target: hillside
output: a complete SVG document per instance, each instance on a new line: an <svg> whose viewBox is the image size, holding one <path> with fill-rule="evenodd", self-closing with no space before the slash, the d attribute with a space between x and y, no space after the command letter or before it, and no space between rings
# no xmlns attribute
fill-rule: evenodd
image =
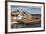
<svg viewBox="0 0 46 34"><path fill-rule="evenodd" d="M19 13L22 17L23 18L19 20L15 19L15 22L18 22L18 24L25 24L23 23L30 24L40 24L41 22L41 15L39 14L40 15L36 14L36 15L23 12L22 13L20 12L19 11L17 15L17 12L12 12L11 17L13 16L14 17L18 17Z"/></svg>

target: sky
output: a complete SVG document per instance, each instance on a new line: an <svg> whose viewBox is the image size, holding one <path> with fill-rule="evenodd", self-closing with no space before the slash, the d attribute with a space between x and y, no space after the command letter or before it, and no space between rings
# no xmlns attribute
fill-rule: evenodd
<svg viewBox="0 0 46 34"><path fill-rule="evenodd" d="M40 14L41 12L41 7L39 6L21 6L15 5L11 5L11 11L16 11L16 10L28 12L32 14Z"/></svg>

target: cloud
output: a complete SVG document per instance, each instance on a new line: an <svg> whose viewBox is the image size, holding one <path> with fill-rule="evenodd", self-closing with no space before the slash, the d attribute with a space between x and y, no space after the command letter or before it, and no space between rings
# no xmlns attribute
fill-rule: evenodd
<svg viewBox="0 0 46 34"><path fill-rule="evenodd" d="M40 14L41 12L41 7L39 6L19 6L11 5L11 9L12 11L16 11L16 10L28 12L34 14Z"/></svg>

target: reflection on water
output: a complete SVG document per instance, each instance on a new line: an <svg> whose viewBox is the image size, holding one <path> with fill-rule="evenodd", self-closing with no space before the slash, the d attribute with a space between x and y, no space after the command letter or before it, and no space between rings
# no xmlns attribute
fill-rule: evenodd
<svg viewBox="0 0 46 34"><path fill-rule="evenodd" d="M13 24L12 23L11 28L32 28L37 27L41 27L41 24L33 24L35 25L27 24Z"/></svg>

